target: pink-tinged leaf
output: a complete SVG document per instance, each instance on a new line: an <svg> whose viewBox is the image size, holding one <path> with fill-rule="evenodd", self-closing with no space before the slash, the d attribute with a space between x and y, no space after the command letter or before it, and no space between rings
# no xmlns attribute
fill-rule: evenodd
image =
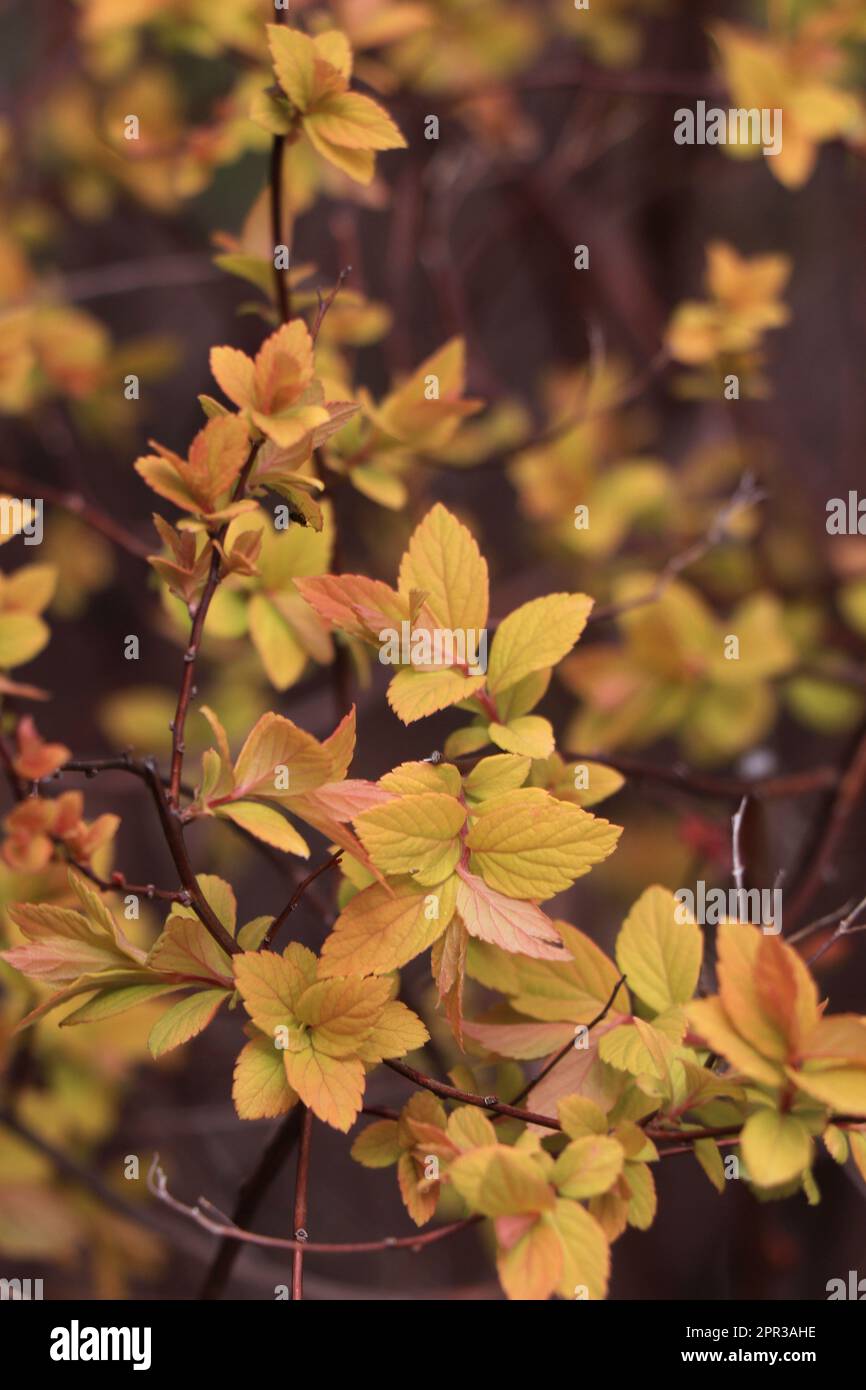
<svg viewBox="0 0 866 1390"><path fill-rule="evenodd" d="M566 1096L576 1094L593 1101L606 1113L611 1110L628 1080L624 1075L604 1066L598 1055L598 1044L603 1035L628 1020L622 1014L611 1014L587 1035L587 1047L573 1047L529 1093L526 1100L527 1108L546 1115L554 1115L559 1100Z"/></svg>
<svg viewBox="0 0 866 1390"><path fill-rule="evenodd" d="M329 784L308 794L304 799L308 806L318 808L323 816L342 822L350 821L363 812L396 799L393 794L375 783L360 779L348 779Z"/></svg>
<svg viewBox="0 0 866 1390"><path fill-rule="evenodd" d="M488 885L483 879L458 864L457 909L470 935L513 953L567 963L570 958L550 920L536 904L506 897Z"/></svg>
<svg viewBox="0 0 866 1390"><path fill-rule="evenodd" d="M565 1023L523 1022L519 1023L488 1023L463 1021L463 1034L479 1043L489 1051L520 1060L532 1060L545 1057L563 1047L567 1042L575 1037L575 1029L573 1025Z"/></svg>
<svg viewBox="0 0 866 1390"><path fill-rule="evenodd" d="M292 812L317 830L336 845L344 849L368 869L378 881L388 888L387 882L383 874L372 862L360 841L347 824L336 819L316 800L320 789L313 793L308 793L294 798L291 804Z"/></svg>
<svg viewBox="0 0 866 1390"><path fill-rule="evenodd" d="M385 583L359 575L325 576L296 579L296 586L306 600L324 620L333 626L367 641L377 641L379 631L387 628L399 631L401 621L408 618L408 607L405 601Z"/></svg>
<svg viewBox="0 0 866 1390"><path fill-rule="evenodd" d="M332 760L332 764L330 782L338 782L345 779L353 758L356 741L356 709L354 704L329 737L323 741L322 746Z"/></svg>

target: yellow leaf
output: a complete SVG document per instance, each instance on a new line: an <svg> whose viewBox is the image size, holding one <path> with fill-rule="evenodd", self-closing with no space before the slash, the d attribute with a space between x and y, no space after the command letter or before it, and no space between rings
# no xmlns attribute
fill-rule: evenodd
<svg viewBox="0 0 866 1390"><path fill-rule="evenodd" d="M259 719L243 745L235 766L235 795L256 794L280 800L323 785L330 776L330 758L313 736L298 728L291 720L274 713L266 713Z"/></svg>
<svg viewBox="0 0 866 1390"><path fill-rule="evenodd" d="M463 787L466 797L474 801L483 801L489 797L520 788L525 781L531 766L530 757L510 754L497 754L480 760L463 779Z"/></svg>
<svg viewBox="0 0 866 1390"><path fill-rule="evenodd" d="M309 859L310 848L288 819L273 807L251 802L238 802L217 808L213 811L216 817L232 821L257 839L285 852Z"/></svg>
<svg viewBox="0 0 866 1390"><path fill-rule="evenodd" d="M531 715L518 716L506 724L491 722L488 731L491 742L506 751L536 759L549 757L554 751L555 745L554 731L549 721L543 717Z"/></svg>
<svg viewBox="0 0 866 1390"><path fill-rule="evenodd" d="M375 154L373 150L351 149L332 143L317 131L315 122L305 121L304 125L311 143L317 152L349 177L362 184L371 184L375 170Z"/></svg>
<svg viewBox="0 0 866 1390"><path fill-rule="evenodd" d="M230 996L225 989L209 989L194 993L170 1007L161 1017L151 1030L148 1040L148 1046L152 1056L156 1058L193 1038L205 1029L213 1019L221 1004Z"/></svg>
<svg viewBox="0 0 866 1390"><path fill-rule="evenodd" d="M316 977L316 958L312 952L296 943L292 943L282 957L270 951L245 952L234 957L232 962L237 986L248 1013L262 1033L273 1039L277 1028L291 1026L295 1019L297 1001Z"/></svg>
<svg viewBox="0 0 866 1390"><path fill-rule="evenodd" d="M491 649L487 683L490 694L495 694L512 686L529 674L555 665L571 650L584 628L594 601L583 594L558 593L531 600L508 615L498 627Z"/></svg>
<svg viewBox="0 0 866 1390"><path fill-rule="evenodd" d="M799 1176L810 1166L812 1154L812 1140L804 1123L795 1116L768 1109L763 1109L748 1118L741 1134L741 1148L746 1167L751 1179L759 1186L770 1187L781 1185Z"/></svg>
<svg viewBox="0 0 866 1390"><path fill-rule="evenodd" d="M314 982L296 998L295 1016L313 1030L313 1044L317 1053L325 1053L333 1057L343 1057L356 1052L359 1045L368 1037L374 1024L381 1014L390 994L390 981L367 978L330 978Z"/></svg>
<svg viewBox="0 0 866 1390"><path fill-rule="evenodd" d="M724 1193L726 1184L723 1158L718 1145L712 1138L694 1141L693 1150L696 1158L711 1183L719 1193Z"/></svg>
<svg viewBox="0 0 866 1390"><path fill-rule="evenodd" d="M441 504L437 503L427 514L414 532L401 562L399 574L399 592L407 598L413 589L426 592L426 605L441 627L452 631L483 630L487 621L489 597L487 566L471 533Z"/></svg>
<svg viewBox="0 0 866 1390"><path fill-rule="evenodd" d="M844 1164L848 1159L850 1150L845 1132L834 1125L828 1125L823 1132L822 1138L828 1153L838 1164Z"/></svg>
<svg viewBox="0 0 866 1390"><path fill-rule="evenodd" d="M720 924L717 935L719 992L726 1013L742 1037L762 1055L775 1061L784 1061L790 1052L781 1028L768 1016L758 992L757 977L758 956L764 937L759 928L743 923L724 922Z"/></svg>
<svg viewBox="0 0 866 1390"><path fill-rule="evenodd" d="M539 1167L528 1154L497 1144L474 1150L456 1159L449 1169L450 1180L472 1210L489 1217L497 1217L550 1210L555 1204L555 1192L545 1180Z"/></svg>
<svg viewBox="0 0 866 1390"><path fill-rule="evenodd" d="M287 1079L281 1051L276 1048L270 1038L257 1033L244 1047L238 1057L234 1070L233 1099L238 1115L242 1119L272 1118L287 1113L297 1101L297 1094L290 1086Z"/></svg>
<svg viewBox="0 0 866 1390"><path fill-rule="evenodd" d="M253 361L242 351L226 346L215 346L210 351L210 371L224 393L233 403L242 409L254 405L255 370Z"/></svg>
<svg viewBox="0 0 866 1390"><path fill-rule="evenodd" d="M307 653L295 636L290 625L273 601L265 594L257 593L252 596L248 608L248 617L250 634L271 684L278 690L285 690L297 680L307 663Z"/></svg>
<svg viewBox="0 0 866 1390"><path fill-rule="evenodd" d="M557 1113L564 1132L573 1139L578 1139L592 1135L607 1135L608 1123L605 1113L591 1100L577 1096L568 1096L558 1102Z"/></svg>
<svg viewBox="0 0 866 1390"><path fill-rule="evenodd" d="M191 979L231 985L231 965L227 955L197 918L176 912L169 918L161 935L154 944L148 957L148 965L152 970L187 977Z"/></svg>
<svg viewBox="0 0 866 1390"><path fill-rule="evenodd" d="M450 1140L462 1151L466 1151L496 1143L496 1131L490 1120L476 1106L459 1106L449 1116L447 1122L447 1133Z"/></svg>
<svg viewBox="0 0 866 1390"><path fill-rule="evenodd" d="M422 1170L414 1156L408 1153L402 1153L398 1161L398 1180L401 1196L410 1217L417 1226L422 1226L431 1219L435 1212L438 1199L439 1183L429 1183L421 1177Z"/></svg>
<svg viewBox="0 0 866 1390"><path fill-rule="evenodd" d="M590 1300L602 1300L606 1297L610 1267L610 1253L607 1237L599 1224L578 1202L561 1198L555 1204L554 1222L562 1244L564 1257L562 1276L558 1291L564 1299L574 1300L588 1296Z"/></svg>
<svg viewBox="0 0 866 1390"><path fill-rule="evenodd" d="M305 112L316 97L316 48L312 39L300 31L278 24L267 24L266 29L275 74L280 85L298 111Z"/></svg>
<svg viewBox="0 0 866 1390"><path fill-rule="evenodd" d="M606 1034L599 1042L599 1055L607 1064L637 1076L645 1075L666 1079L669 1074L669 1062L673 1054L673 1049L663 1034L641 1020L635 1019L634 1023L620 1025Z"/></svg>
<svg viewBox="0 0 866 1390"><path fill-rule="evenodd" d="M403 723L408 724L469 698L484 686L484 676L469 676L453 669L432 670L426 671L406 667L397 673L389 684L387 695L388 703Z"/></svg>
<svg viewBox="0 0 866 1390"><path fill-rule="evenodd" d="M562 1243L556 1230L550 1223L541 1218L531 1222L525 1232L506 1248L500 1247L497 1256L497 1269L502 1286L509 1300L540 1301L549 1298L561 1281L564 1261ZM517 1224L519 1232L523 1229L525 1222L521 1219ZM496 1224L508 1226L507 1220Z"/></svg>
<svg viewBox="0 0 866 1390"><path fill-rule="evenodd" d="M544 900L563 890L612 853L621 832L620 828L577 807L556 800L540 789L523 789L493 798L483 804L466 838L466 842L482 875L490 886L514 898Z"/></svg>
<svg viewBox="0 0 866 1390"><path fill-rule="evenodd" d="M384 109L370 98L356 92L335 93L316 103L315 108L307 114L303 124L306 132L312 141L314 132L317 137L343 149L355 151L386 150L406 147L406 142L398 128Z"/></svg>
<svg viewBox="0 0 866 1390"><path fill-rule="evenodd" d="M381 1120L371 1124L362 1131L355 1140L350 1151L352 1158L364 1166L370 1168L388 1167L396 1163L403 1151L398 1136L398 1125L396 1120Z"/></svg>
<svg viewBox="0 0 866 1390"><path fill-rule="evenodd" d="M628 1224L640 1230L648 1230L652 1224L657 1210L657 1195L652 1171L646 1163L627 1163L625 1171L625 1180L630 1191L630 1196L627 1214Z"/></svg>
<svg viewBox="0 0 866 1390"><path fill-rule="evenodd" d="M598 1049L600 1040L606 1032L617 1025L617 1018L608 1018L596 1026L589 1035L588 1046L572 1047L550 1072L535 1084L526 1099L526 1107L542 1114L552 1114L561 1099L575 1094L591 1100L607 1113L611 1111L628 1082L628 1078L601 1062Z"/></svg>
<svg viewBox="0 0 866 1390"><path fill-rule="evenodd" d="M454 913L456 883L451 878L432 894L423 893L411 878L391 881L387 887L376 882L354 895L336 921L322 948L320 971L322 977L350 974L384 974L400 967L433 944L446 928Z"/></svg>
<svg viewBox="0 0 866 1390"><path fill-rule="evenodd" d="M20 568L10 575L4 577L0 586L0 600L4 609L38 614L48 605L56 590L58 578L58 568L52 564L34 564Z"/></svg>
<svg viewBox="0 0 866 1390"><path fill-rule="evenodd" d="M622 1171L624 1159L623 1149L617 1141L604 1135L589 1135L572 1141L557 1158L551 1176L551 1181L563 1197L586 1198L606 1192L614 1183Z"/></svg>
<svg viewBox="0 0 866 1390"><path fill-rule="evenodd" d="M506 1057L530 1060L546 1057L574 1039L575 1029L568 1023L523 1022L517 1023L490 1024L463 1022L463 1032L489 1051Z"/></svg>
<svg viewBox="0 0 866 1390"><path fill-rule="evenodd" d="M313 42L317 55L325 60L329 65L337 70L346 81L350 80L352 74L353 58L351 46L348 36L340 30L329 30L314 35Z"/></svg>
<svg viewBox="0 0 866 1390"><path fill-rule="evenodd" d="M780 1085L784 1078L781 1069L751 1046L738 1032L726 1012L719 997L715 996L704 1000L696 1000L686 1006L687 1016L695 1033L705 1041L710 1049L723 1055L737 1071L754 1080L770 1086Z"/></svg>
<svg viewBox="0 0 866 1390"><path fill-rule="evenodd" d="M412 795L428 792L444 792L453 797L459 797L461 793L461 777L457 767L448 763L437 765L430 762L419 761L400 764L381 778L379 784L384 790L404 795Z"/></svg>
<svg viewBox="0 0 866 1390"><path fill-rule="evenodd" d="M854 1067L839 1067L820 1071L788 1069L788 1075L799 1088L840 1113L848 1113L866 1116L866 1068Z"/></svg>
<svg viewBox="0 0 866 1390"><path fill-rule="evenodd" d="M7 670L30 661L44 649L50 638L49 627L38 617L29 613L13 612L0 613L0 669Z"/></svg>
<svg viewBox="0 0 866 1390"><path fill-rule="evenodd" d="M866 1182L866 1134L860 1131L849 1131L849 1138L851 1149L851 1156L862 1179Z"/></svg>
<svg viewBox="0 0 866 1390"><path fill-rule="evenodd" d="M358 1054L367 1064L378 1062L386 1058L401 1057L424 1046L429 1039L429 1032L416 1014L399 1000L389 1000L365 1040L357 1047Z"/></svg>
<svg viewBox="0 0 866 1390"><path fill-rule="evenodd" d="M512 996L512 1005L521 1012L535 1018L553 1021L565 1019L585 1023L595 1017L612 996L619 974L614 964L588 936L563 921L555 920L554 925L572 959L560 964L519 959L470 944L468 963L470 974L488 987ZM630 1012L628 992L623 986L614 999L613 1011Z"/></svg>
<svg viewBox="0 0 866 1390"><path fill-rule="evenodd" d="M364 1065L357 1057L335 1058L318 1051L308 1044L297 1052L284 1051L283 1055L287 1078L290 1085L321 1120L344 1132L348 1131L360 1110L363 1098L365 1083Z"/></svg>
<svg viewBox="0 0 866 1390"><path fill-rule="evenodd" d="M662 1012L674 1005L690 1001L696 988L702 958L703 944L701 930L694 922L678 922L675 915L679 904L671 891L657 885L647 889L633 906L617 938L616 957L621 970L627 977L630 989L655 1011Z"/></svg>
<svg viewBox="0 0 866 1390"><path fill-rule="evenodd" d="M822 1017L809 1033L800 1050L801 1057L812 1059L835 1059L866 1066L866 1019L859 1015L841 1014Z"/></svg>
<svg viewBox="0 0 866 1390"><path fill-rule="evenodd" d="M760 941L755 962L755 982L758 999L766 1015L785 1037L791 1054L799 1054L806 1040L816 1027L819 1019L818 995L816 986L800 956L778 937L764 935Z"/></svg>
<svg viewBox="0 0 866 1390"><path fill-rule="evenodd" d="M461 853L460 831L466 820L466 810L453 796L433 792L404 796L355 816L354 824L361 840L374 863L387 875L411 874L419 884L432 885L439 883L452 873Z"/></svg>

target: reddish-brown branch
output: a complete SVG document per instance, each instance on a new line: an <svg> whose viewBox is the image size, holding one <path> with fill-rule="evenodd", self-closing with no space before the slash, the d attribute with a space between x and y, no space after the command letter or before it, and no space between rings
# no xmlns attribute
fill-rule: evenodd
<svg viewBox="0 0 866 1390"><path fill-rule="evenodd" d="M303 1270L304 1246L308 1239L306 1230L313 1116L308 1107L302 1107L301 1129L293 1211L293 1236L300 1246L294 1251L292 1267L292 1299L300 1302L303 1298Z"/></svg>
<svg viewBox="0 0 866 1390"><path fill-rule="evenodd" d="M89 777L105 771L120 770L136 776L148 787L155 805L165 839L183 887L189 894L193 908L205 927L222 948L230 955L238 953L240 948L214 913L201 890L189 859L178 814L169 804L163 783L153 759L140 760L127 756L88 761L71 760L64 765L60 772L82 772Z"/></svg>
<svg viewBox="0 0 866 1390"><path fill-rule="evenodd" d="M109 892L186 905L191 905L191 897L187 889L177 890L161 889L152 884L141 885L129 883L121 872L115 870L110 879L102 878L86 865L73 858L71 862L76 869L83 874L103 892Z"/></svg>
<svg viewBox="0 0 866 1390"><path fill-rule="evenodd" d="M395 1249L418 1251L471 1227L483 1220L481 1216L472 1216L426 1232L403 1237L390 1236L371 1241L348 1243L321 1243L260 1235L244 1229L234 1223L204 1198L199 1198L197 1205L193 1207L181 1202L168 1191L165 1175L155 1155L148 1178L148 1188L157 1199L210 1232L224 1237L236 1243L244 1243L299 1253L330 1254L358 1254L377 1253Z"/></svg>
<svg viewBox="0 0 866 1390"><path fill-rule="evenodd" d="M561 1130L561 1125L558 1119L538 1114L500 1101L494 1095L482 1096L463 1091L446 1083L440 1082L399 1061L386 1059L384 1064L416 1085L432 1092L440 1097L486 1110L495 1114L517 1119L529 1124L534 1124L553 1130Z"/></svg>
<svg viewBox="0 0 866 1390"><path fill-rule="evenodd" d="M852 814L866 791L866 729L861 729L850 763L841 775L835 795L828 809L822 807L813 832L813 845L807 854L805 872L785 911L786 922L795 923L805 912L824 885L834 857Z"/></svg>
<svg viewBox="0 0 866 1390"><path fill-rule="evenodd" d="M339 863L344 851L340 849L333 854L300 882L283 910L273 921L267 931L262 941L260 949L269 949L280 929L288 917L296 908L313 882L320 876Z"/></svg>
<svg viewBox="0 0 866 1390"><path fill-rule="evenodd" d="M92 529L98 532L120 548L137 558L146 559L152 548L129 531L100 509L87 501L80 493L57 488L38 480L30 479L4 466L0 471L0 488L20 497L38 498L76 517Z"/></svg>
<svg viewBox="0 0 866 1390"><path fill-rule="evenodd" d="M264 1198L289 1157L299 1137L301 1116L300 1108L296 1106L280 1123L262 1153L256 1168L240 1187L233 1211L232 1228L239 1229L254 1218ZM235 1263L242 1248L241 1236L222 1232L224 1237L207 1272L199 1297L204 1300L215 1300L220 1298L230 1278Z"/></svg>
<svg viewBox="0 0 866 1390"><path fill-rule="evenodd" d="M282 240L282 206L283 200L282 183L285 136L275 135L272 142L270 164L270 205L274 276L275 298L281 323L287 323L291 317L291 293L285 271L277 265L277 248L285 244Z"/></svg>
<svg viewBox="0 0 866 1390"><path fill-rule="evenodd" d="M626 777L663 783L698 796L723 800L741 800L744 795L763 800L802 796L833 788L839 782L839 773L831 766L818 767L795 773L753 780L703 774L675 765L665 766L620 754L569 752L568 757L577 762L596 762L620 772Z"/></svg>
<svg viewBox="0 0 866 1390"><path fill-rule="evenodd" d="M172 751L168 798L171 808L178 808L185 746L184 741L186 720L195 681L196 665L207 616L212 600L222 578L222 559L219 551L229 527L225 522L214 539L209 575L194 614L189 641L184 656L184 666L175 714L172 724ZM242 497L262 441L258 440L252 444L245 464L237 480L232 496L233 502Z"/></svg>

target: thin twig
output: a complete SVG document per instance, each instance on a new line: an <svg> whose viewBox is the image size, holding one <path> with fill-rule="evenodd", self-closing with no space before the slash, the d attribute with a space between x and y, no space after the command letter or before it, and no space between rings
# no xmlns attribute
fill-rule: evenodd
<svg viewBox="0 0 866 1390"><path fill-rule="evenodd" d="M418 1086L446 1099L483 1109L495 1114L517 1119L529 1124L534 1124L553 1130L562 1130L559 1120L502 1102L494 1095L483 1096L463 1091L458 1088L436 1080L400 1061L385 1059L384 1065Z"/></svg>
<svg viewBox="0 0 866 1390"><path fill-rule="evenodd" d="M844 936L852 934L863 929L863 924L855 924L857 918L866 908L866 895L845 915L831 935L806 961L807 966L811 968L836 942Z"/></svg>
<svg viewBox="0 0 866 1390"><path fill-rule="evenodd" d="M816 934L821 930L837 922L849 912L855 901L853 897L840 907L801 928L785 938L787 944L793 945Z"/></svg>
<svg viewBox="0 0 866 1390"><path fill-rule="evenodd" d="M746 868L742 850L742 834L745 815L749 800L748 796L744 795L732 819L732 869L735 886L740 895L744 889Z"/></svg>
<svg viewBox="0 0 866 1390"><path fill-rule="evenodd" d="M260 949L268 949L282 926L291 913L295 910L310 886L316 879L340 862L344 849L339 849L300 882L286 905L279 915L273 920L262 941Z"/></svg>
<svg viewBox="0 0 866 1390"><path fill-rule="evenodd" d="M859 731L851 762L841 776L835 795L829 807L821 807L810 838L814 848L808 853L806 861L807 867L791 903L786 908L786 917L789 922L797 922L825 883L834 857L849 820L866 790L866 726Z"/></svg>
<svg viewBox="0 0 866 1390"><path fill-rule="evenodd" d="M725 800L738 800L745 796L760 800L779 799L809 794L835 787L839 780L839 773L831 766L813 768L795 773L753 780L725 777L701 773L679 765L662 765L619 754L575 752L569 750L569 758L577 762L595 762L618 771L628 778L661 782L697 796Z"/></svg>
<svg viewBox="0 0 866 1390"><path fill-rule="evenodd" d="M16 496L42 500L76 517L87 526L103 535L121 549L137 558L146 559L153 548L134 535L95 505L89 502L78 492L61 489L41 481L26 477L5 466L0 469L0 488Z"/></svg>
<svg viewBox="0 0 866 1390"><path fill-rule="evenodd" d="M195 679L196 664L209 608L222 577L222 560L220 549L227 533L229 523L225 521L214 538L209 574L194 614L189 641L184 656L184 665L175 715L171 725L172 738L171 770L168 796L169 804L174 808L178 807L185 747L184 740L186 719ZM262 442L261 438L252 444L246 462L238 477L232 496L234 502L242 497Z"/></svg>
<svg viewBox="0 0 866 1390"><path fill-rule="evenodd" d="M64 765L60 772L82 772L89 777L105 771L118 770L135 775L148 787L155 805L163 833L183 887L190 894L191 904L205 927L228 955L238 954L240 948L213 911L200 888L188 856L178 812L169 804L162 778L153 758L141 760L126 755L121 757L96 759L91 761L73 759Z"/></svg>
<svg viewBox="0 0 866 1390"><path fill-rule="evenodd" d="M765 498L766 494L747 473L741 480L736 490L714 517L705 534L680 553L670 558L663 567L651 588L645 593L628 600L594 609L586 622L593 623L615 619L638 608L658 601L667 589L682 572L703 558L709 551L729 537L729 524L735 515Z"/></svg>
<svg viewBox="0 0 866 1390"><path fill-rule="evenodd" d="M404 1249L418 1251L471 1227L482 1220L482 1216L472 1216L426 1232L403 1237L390 1236L371 1241L350 1243L321 1243L260 1235L244 1229L219 1212L208 1200L201 1197L195 1206L189 1206L173 1196L168 1190L166 1176L159 1163L159 1155L155 1154L148 1177L148 1188L157 1199L210 1232L236 1242L295 1252L321 1254L356 1254L377 1253L392 1249Z"/></svg>
<svg viewBox="0 0 866 1390"><path fill-rule="evenodd" d="M77 859L71 858L70 863L103 892L109 892L186 905L191 905L191 896L186 889L177 890L161 889L151 883L145 885L129 883L121 872L115 870L109 879L102 878L88 866ZM62 840L58 844L62 846Z"/></svg>
<svg viewBox="0 0 866 1390"><path fill-rule="evenodd" d="M321 290L317 290L318 302L318 308L311 332L311 338L315 345L324 319L341 289L347 277L352 272L352 266L348 265L341 270L333 287L326 296L322 296Z"/></svg>
<svg viewBox="0 0 866 1390"><path fill-rule="evenodd" d="M572 1050L575 1045L573 1039L569 1039L567 1043L548 1061L536 1077L527 1082L521 1091L513 1099L512 1104L517 1105L541 1082L545 1079L558 1063ZM625 985L627 976L623 973L617 982L609 998L601 1010L585 1027L588 1032L604 1020L611 1010L620 988Z"/></svg>

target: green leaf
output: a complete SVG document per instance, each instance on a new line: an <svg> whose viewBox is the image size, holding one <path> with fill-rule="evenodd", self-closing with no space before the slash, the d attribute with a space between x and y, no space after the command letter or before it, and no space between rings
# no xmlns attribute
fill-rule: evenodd
<svg viewBox="0 0 866 1390"><path fill-rule="evenodd" d="M230 995L229 991L218 989L210 989L197 992L181 1000L166 1011L154 1026L149 1036L148 1045L152 1056L156 1058L188 1041L204 1030L213 1019L220 1006Z"/></svg>

